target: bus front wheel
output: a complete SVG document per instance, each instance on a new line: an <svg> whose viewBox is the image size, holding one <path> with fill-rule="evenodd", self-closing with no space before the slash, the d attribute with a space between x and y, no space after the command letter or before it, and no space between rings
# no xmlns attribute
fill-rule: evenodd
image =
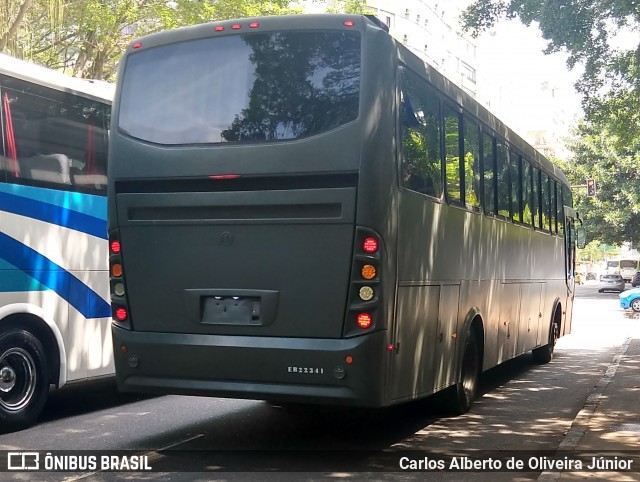
<svg viewBox="0 0 640 482"><path fill-rule="evenodd" d="M460 369L458 382L453 386L447 389L444 395L445 410L452 415L461 415L469 411L477 395L480 370L480 351L478 339L474 330L470 330L467 335Z"/></svg>
<svg viewBox="0 0 640 482"><path fill-rule="evenodd" d="M39 339L27 330L12 328L0 334L0 425L3 431L12 431L24 428L35 423L43 408L48 394L49 384L46 367L46 358L44 348Z"/></svg>

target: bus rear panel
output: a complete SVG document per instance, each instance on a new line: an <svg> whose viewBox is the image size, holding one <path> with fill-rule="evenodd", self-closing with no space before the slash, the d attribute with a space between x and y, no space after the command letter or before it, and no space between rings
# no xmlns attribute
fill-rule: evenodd
<svg viewBox="0 0 640 482"><path fill-rule="evenodd" d="M358 224L358 205L362 200L360 166L362 127L366 115L361 106L361 36L380 28L362 20L354 27L338 16L328 28L326 20L312 16L310 29L286 29L278 17L237 23L221 22L150 36L130 48L122 62L112 138L110 203L113 329L118 382L121 389L268 399L272 401L308 401L337 404L378 405L384 404L383 376L389 353L382 279L388 259L383 226ZM385 149L391 154L393 136L387 136ZM391 97L385 100L389 112L393 109ZM384 182L393 182L393 170Z"/></svg>

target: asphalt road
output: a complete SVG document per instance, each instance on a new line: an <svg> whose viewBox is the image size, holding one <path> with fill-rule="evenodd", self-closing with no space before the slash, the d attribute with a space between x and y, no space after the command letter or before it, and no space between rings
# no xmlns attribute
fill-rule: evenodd
<svg viewBox="0 0 640 482"><path fill-rule="evenodd" d="M423 480L430 475L440 480L514 480L514 473L490 473L466 474L441 472L426 474L377 472L376 463L396 464L404 451L422 451L464 455L474 451L555 450L596 383L602 376L620 345L630 336L640 337L640 320L619 309L616 293L598 293L595 283L577 287L573 333L559 340L553 362L544 366L533 364L530 354L522 356L486 373L482 379L481 395L470 413L460 417L444 417L433 399L383 410L307 410L289 411L258 401L174 396L148 397L118 394L111 380L53 392L39 425L17 433L0 435L0 450L131 450L149 457L153 464L165 464L183 471L145 474L105 473L90 470L73 474L11 474L14 480L180 480L321 480L346 478L353 480ZM539 472L517 473L517 480L537 480ZM209 470L206 474L193 473L188 470Z"/></svg>

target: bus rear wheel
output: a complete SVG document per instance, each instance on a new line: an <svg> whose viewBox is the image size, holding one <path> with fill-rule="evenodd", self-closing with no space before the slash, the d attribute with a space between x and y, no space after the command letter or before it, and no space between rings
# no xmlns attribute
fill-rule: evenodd
<svg viewBox="0 0 640 482"><path fill-rule="evenodd" d="M452 415L461 415L469 411L477 395L480 370L480 352L478 339L474 330L470 330L467 335L460 370L458 382L447 390L444 395L444 407L446 411Z"/></svg>
<svg viewBox="0 0 640 482"><path fill-rule="evenodd" d="M550 327L549 332L549 336L547 344L541 347L537 348L532 351L533 358L537 363L542 364L547 364L552 360L555 346L556 342L558 338L558 333L559 327L558 323L553 322Z"/></svg>
<svg viewBox="0 0 640 482"><path fill-rule="evenodd" d="M48 394L49 384L46 367L46 358L44 348L38 338L28 331L16 328L12 328L0 334L0 425L3 431L12 431L24 428L35 423L43 408Z"/></svg>

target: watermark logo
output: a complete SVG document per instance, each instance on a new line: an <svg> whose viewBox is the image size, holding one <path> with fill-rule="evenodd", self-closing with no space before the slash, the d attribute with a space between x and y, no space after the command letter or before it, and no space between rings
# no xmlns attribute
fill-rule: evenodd
<svg viewBox="0 0 640 482"><path fill-rule="evenodd" d="M39 470L40 466L40 454L37 452L8 452L7 459L7 469L10 471L16 471Z"/></svg>

